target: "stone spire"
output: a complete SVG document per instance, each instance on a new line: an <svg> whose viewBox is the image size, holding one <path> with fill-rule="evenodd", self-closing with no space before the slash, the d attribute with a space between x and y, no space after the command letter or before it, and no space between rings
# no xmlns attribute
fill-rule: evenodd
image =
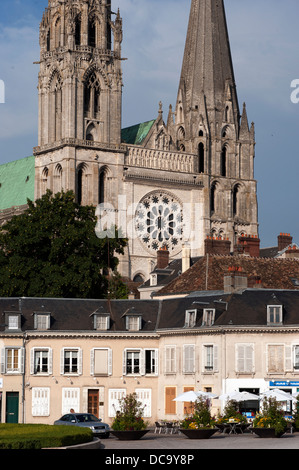
<svg viewBox="0 0 299 470"><path fill-rule="evenodd" d="M177 126L184 124L186 135L186 140L192 139L192 135L198 135L198 129L201 118L207 113L208 121L203 124L209 129L210 137L219 137L218 133L217 124L228 121L235 126L236 134L238 136L239 116L239 109L226 20L223 0L192 0L189 21L188 29L176 107L176 122ZM194 146L187 143L186 150L194 151Z"/></svg>

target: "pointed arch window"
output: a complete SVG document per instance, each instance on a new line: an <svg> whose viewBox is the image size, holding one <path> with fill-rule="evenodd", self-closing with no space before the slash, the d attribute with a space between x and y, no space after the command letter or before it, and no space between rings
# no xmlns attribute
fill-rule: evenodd
<svg viewBox="0 0 299 470"><path fill-rule="evenodd" d="M80 45L81 43L81 16L79 15L78 14L75 20L75 45Z"/></svg>
<svg viewBox="0 0 299 470"><path fill-rule="evenodd" d="M227 175L227 149L225 145L222 149L221 156L220 168L220 172L221 176L226 177Z"/></svg>
<svg viewBox="0 0 299 470"><path fill-rule="evenodd" d="M54 187L53 189L54 195L62 190L62 166L59 164L57 164L55 168L54 175L54 183L53 181Z"/></svg>
<svg viewBox="0 0 299 470"><path fill-rule="evenodd" d="M210 196L210 212L212 216L215 213L216 209L216 195L217 183L213 183L211 187Z"/></svg>
<svg viewBox="0 0 299 470"><path fill-rule="evenodd" d="M233 199L232 203L233 217L237 216L238 214L238 209L239 195L239 191L240 189L239 185L236 185L233 189Z"/></svg>
<svg viewBox="0 0 299 470"><path fill-rule="evenodd" d="M59 18L58 17L55 23L55 48L57 48L61 46L61 19Z"/></svg>
<svg viewBox="0 0 299 470"><path fill-rule="evenodd" d="M88 45L91 47L96 47L96 20L94 16L93 16L89 18L88 25Z"/></svg>
<svg viewBox="0 0 299 470"><path fill-rule="evenodd" d="M199 173L204 173L205 167L205 148L203 143L201 142L200 141L198 148L198 169Z"/></svg>
<svg viewBox="0 0 299 470"><path fill-rule="evenodd" d="M58 73L53 77L52 86L52 120L51 118L52 124L52 133L53 131L52 140L55 141L60 141L62 134L62 80L59 74Z"/></svg>
<svg viewBox="0 0 299 470"><path fill-rule="evenodd" d="M47 52L51 51L50 50L50 30L48 30L46 40L47 48Z"/></svg>
<svg viewBox="0 0 299 470"><path fill-rule="evenodd" d="M87 79L84 85L84 116L92 119L96 119L99 118L100 112L100 84L95 72L92 72Z"/></svg>
<svg viewBox="0 0 299 470"><path fill-rule="evenodd" d="M78 167L77 172L77 202L80 206L83 202L84 198L84 175L86 172L87 166L85 163L81 163Z"/></svg>
<svg viewBox="0 0 299 470"><path fill-rule="evenodd" d="M98 196L99 204L106 202L107 196L106 198L107 188L107 177L108 171L106 167L104 167L100 169L99 174L99 194Z"/></svg>

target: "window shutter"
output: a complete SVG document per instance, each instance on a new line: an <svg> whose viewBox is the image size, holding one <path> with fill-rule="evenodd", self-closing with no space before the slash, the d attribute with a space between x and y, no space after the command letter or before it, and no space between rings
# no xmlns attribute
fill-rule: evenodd
<svg viewBox="0 0 299 470"><path fill-rule="evenodd" d="M173 401L176 395L176 387L166 387L165 390L165 414L176 414L176 403L177 402Z"/></svg>
<svg viewBox="0 0 299 470"><path fill-rule="evenodd" d="M111 376L112 374L112 349L108 349L108 376Z"/></svg>
<svg viewBox="0 0 299 470"><path fill-rule="evenodd" d="M292 371L293 367L292 360L292 347L290 346L285 346L285 371Z"/></svg>
<svg viewBox="0 0 299 470"><path fill-rule="evenodd" d="M49 348L48 353L48 373L51 375L53 372L53 352L51 348Z"/></svg>
<svg viewBox="0 0 299 470"><path fill-rule="evenodd" d="M123 376L127 375L126 374L126 363L127 349L124 349L123 354Z"/></svg>
<svg viewBox="0 0 299 470"><path fill-rule="evenodd" d="M5 348L1 348L1 359L0 357L1 362L1 366L0 370L1 374L4 374L5 372Z"/></svg>
<svg viewBox="0 0 299 470"><path fill-rule="evenodd" d="M81 348L79 348L78 351L78 374L81 375L82 375L82 370L83 356L83 352Z"/></svg>
<svg viewBox="0 0 299 470"><path fill-rule="evenodd" d="M25 351L23 347L21 348L20 349L20 364L19 366L21 375L22 374L24 374L25 365L24 360L25 362L25 355L24 353Z"/></svg>
<svg viewBox="0 0 299 470"><path fill-rule="evenodd" d="M64 348L61 349L60 358L60 374L63 375L64 373Z"/></svg>
<svg viewBox="0 0 299 470"><path fill-rule="evenodd" d="M155 362L155 375L158 376L159 374L159 350L157 349L156 348L154 352Z"/></svg>
<svg viewBox="0 0 299 470"><path fill-rule="evenodd" d="M34 364L35 350L33 347L30 351L30 374L33 375L34 373Z"/></svg>
<svg viewBox="0 0 299 470"><path fill-rule="evenodd" d="M94 347L92 350L91 348L90 355L90 374L93 375L94 375L94 366L95 352Z"/></svg>
<svg viewBox="0 0 299 470"><path fill-rule="evenodd" d="M140 352L140 375L145 375L145 353L144 349L141 349Z"/></svg>
<svg viewBox="0 0 299 470"><path fill-rule="evenodd" d="M214 372L218 372L219 368L219 364L218 349L218 345L214 345L213 348L213 370Z"/></svg>

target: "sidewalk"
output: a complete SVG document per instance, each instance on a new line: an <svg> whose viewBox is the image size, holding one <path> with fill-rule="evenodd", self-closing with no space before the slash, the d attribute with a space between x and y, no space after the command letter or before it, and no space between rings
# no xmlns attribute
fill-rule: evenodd
<svg viewBox="0 0 299 470"><path fill-rule="evenodd" d="M272 449L299 449L299 433L285 434L281 438L271 439L262 439L253 434L249 433L232 435L218 433L206 440L187 439L183 434L156 434L151 431L141 439L136 441L121 441L110 435L109 439L104 439L101 441L103 450L131 449L148 450L152 449L163 450L176 450L178 451L192 449Z"/></svg>

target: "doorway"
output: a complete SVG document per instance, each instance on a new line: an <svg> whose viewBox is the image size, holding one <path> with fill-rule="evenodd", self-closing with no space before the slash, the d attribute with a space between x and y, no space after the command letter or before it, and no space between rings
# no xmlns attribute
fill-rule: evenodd
<svg viewBox="0 0 299 470"><path fill-rule="evenodd" d="M7 392L6 395L6 423L18 423L19 415L19 393L17 392Z"/></svg>

